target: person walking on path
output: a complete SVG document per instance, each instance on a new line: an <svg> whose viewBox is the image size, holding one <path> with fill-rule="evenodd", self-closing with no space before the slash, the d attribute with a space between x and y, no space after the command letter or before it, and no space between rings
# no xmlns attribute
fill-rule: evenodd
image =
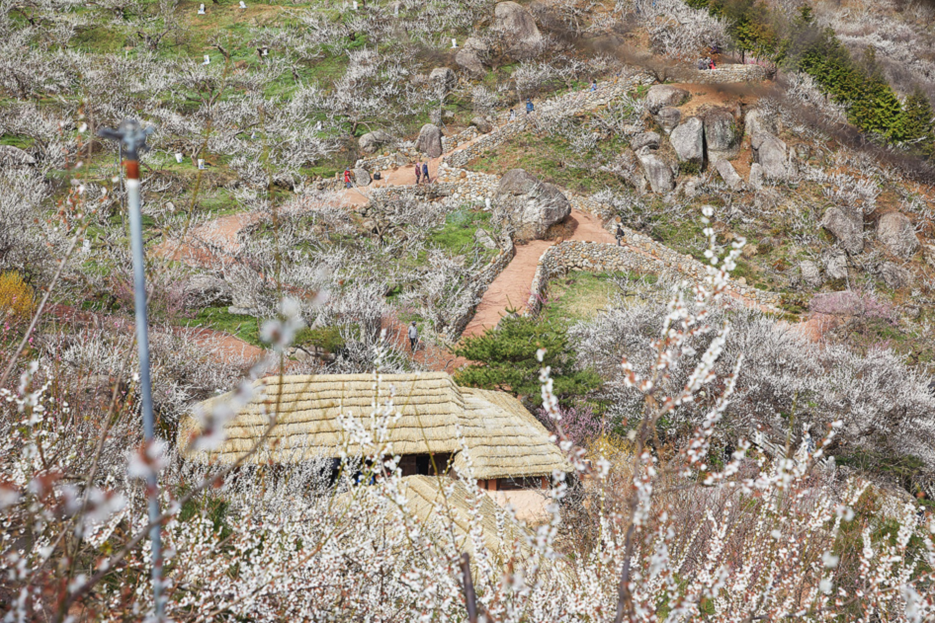
<svg viewBox="0 0 935 623"><path fill-rule="evenodd" d="M422 166L422 175L423 179L426 184L430 183L429 171L427 163L423 163Z"/></svg>
<svg viewBox="0 0 935 623"><path fill-rule="evenodd" d="M591 92L595 92L597 89L598 88L596 80L592 80L591 86L590 89Z"/></svg>
<svg viewBox="0 0 935 623"><path fill-rule="evenodd" d="M529 97L527 97L526 104L526 113L527 115L533 112L534 110L534 106Z"/></svg>
<svg viewBox="0 0 935 623"><path fill-rule="evenodd" d="M512 122L516 119L516 115L515 111L512 107L509 112L509 121Z"/></svg>
<svg viewBox="0 0 935 623"><path fill-rule="evenodd" d="M347 169L345 169L344 174L344 180L346 188L349 189L352 187L351 182L350 175L350 171Z"/></svg>
<svg viewBox="0 0 935 623"><path fill-rule="evenodd" d="M617 246L621 246L625 236L625 233L621 223L619 221L616 225L615 237Z"/></svg>
<svg viewBox="0 0 935 623"><path fill-rule="evenodd" d="M421 178L421 166L419 162L416 162L414 166L416 181L416 185L420 184Z"/></svg>
<svg viewBox="0 0 935 623"><path fill-rule="evenodd" d="M418 330L416 326L416 321L412 321L408 329L408 336L410 344L411 352L414 353L417 347L419 336Z"/></svg>

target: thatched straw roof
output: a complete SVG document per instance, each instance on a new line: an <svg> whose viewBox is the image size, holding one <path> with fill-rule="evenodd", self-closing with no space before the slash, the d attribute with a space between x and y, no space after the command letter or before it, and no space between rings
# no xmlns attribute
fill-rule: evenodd
<svg viewBox="0 0 935 623"><path fill-rule="evenodd" d="M261 449L246 460L251 463L296 463L316 457L334 457L364 453L365 449L351 441L337 417L353 418L369 430L372 412L386 404L392 392L393 407L402 417L386 432L393 454L457 453L462 449L456 431L459 424L471 455L474 477L480 479L551 475L554 470L568 470L568 465L556 446L549 441L549 432L514 398L505 393L458 387L447 373L383 375L379 395L373 375L313 375L270 377L256 382L257 395L226 427L226 439L219 449L206 453L185 450L192 435L200 429L194 414L186 415L180 424L179 444L187 458L200 462L232 463L247 454L267 431L274 413L276 423ZM195 409L207 412L232 400L232 394L225 394L196 405ZM455 456L455 466L464 469L466 465L465 456Z"/></svg>

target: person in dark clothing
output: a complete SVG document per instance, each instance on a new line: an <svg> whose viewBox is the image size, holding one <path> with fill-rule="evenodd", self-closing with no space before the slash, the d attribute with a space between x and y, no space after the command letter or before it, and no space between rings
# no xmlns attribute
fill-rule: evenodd
<svg viewBox="0 0 935 623"><path fill-rule="evenodd" d="M420 183L421 179L421 166L419 162L416 162L414 166L416 181L417 186Z"/></svg>
<svg viewBox="0 0 935 623"><path fill-rule="evenodd" d="M427 163L423 163L422 166L422 175L423 179L426 184L430 183L429 171Z"/></svg>
<svg viewBox="0 0 935 623"><path fill-rule="evenodd" d="M625 233L622 227L621 223L618 222L616 226L615 237L617 246L621 246L625 236Z"/></svg>
<svg viewBox="0 0 935 623"><path fill-rule="evenodd" d="M516 114L515 111L512 107L509 112L509 121L513 122L516 118Z"/></svg>
<svg viewBox="0 0 935 623"><path fill-rule="evenodd" d="M412 321L408 329L408 336L412 353L416 350L419 337L418 329L417 329L415 321Z"/></svg>
<svg viewBox="0 0 935 623"><path fill-rule="evenodd" d="M527 98L526 103L526 111L527 115L533 112L534 110L534 106L530 98Z"/></svg>

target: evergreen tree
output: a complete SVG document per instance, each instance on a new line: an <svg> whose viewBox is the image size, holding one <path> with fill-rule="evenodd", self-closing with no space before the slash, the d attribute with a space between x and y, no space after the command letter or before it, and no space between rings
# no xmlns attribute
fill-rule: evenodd
<svg viewBox="0 0 935 623"><path fill-rule="evenodd" d="M902 116L898 127L898 131L893 134L895 139L913 144L918 151L927 155L931 154L935 137L933 133L933 112L931 104L927 96L920 88L916 87L914 91L906 100Z"/></svg>
<svg viewBox="0 0 935 623"><path fill-rule="evenodd" d="M455 354L475 362L456 373L455 379L460 385L508 391L537 406L542 404L538 370L543 366L550 366L554 392L560 399L583 395L599 386L600 378L592 370L576 370L575 359L568 345L566 332L563 328L526 317L509 316L503 319L498 327L478 336L466 338L462 346L455 350ZM547 352L541 365L537 360L536 353L542 347Z"/></svg>

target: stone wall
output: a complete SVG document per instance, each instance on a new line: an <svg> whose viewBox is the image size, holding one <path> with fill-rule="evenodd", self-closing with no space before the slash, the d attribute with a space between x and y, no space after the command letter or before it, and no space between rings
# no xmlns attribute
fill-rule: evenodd
<svg viewBox="0 0 935 623"><path fill-rule="evenodd" d="M718 66L713 70L701 70L686 68L679 68L671 78L679 82L702 84L718 84L752 82L761 82L772 77L776 70L761 65L751 64L726 64Z"/></svg>
<svg viewBox="0 0 935 623"><path fill-rule="evenodd" d="M612 272L625 271L663 276L678 280L685 279L694 282L700 282L706 275L706 265L688 255L682 255L643 235L625 228L628 246L591 242L567 241L549 248L541 257L530 289L531 293L525 313L534 315L538 313L541 300L550 279L577 271L600 272ZM764 311L782 313L779 308L780 298L778 294L753 288L740 281L733 281L730 287L733 292L753 301Z"/></svg>
<svg viewBox="0 0 935 623"><path fill-rule="evenodd" d="M445 337L453 343L459 340L465 328L475 314L476 308L488 287L512 260L515 255L515 248L511 237L503 236L499 242L501 247L500 252L490 263L473 278L471 285L474 291L473 304L465 306L454 313L454 318L449 324Z"/></svg>

